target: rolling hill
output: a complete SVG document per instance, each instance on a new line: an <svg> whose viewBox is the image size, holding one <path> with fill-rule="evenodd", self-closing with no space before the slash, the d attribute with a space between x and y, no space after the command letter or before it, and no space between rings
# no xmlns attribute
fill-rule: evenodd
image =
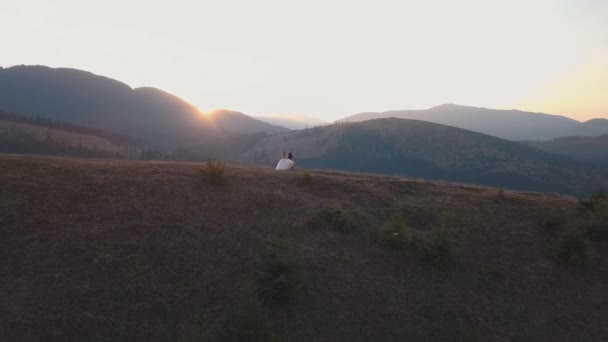
<svg viewBox="0 0 608 342"><path fill-rule="evenodd" d="M570 157L577 160L580 160L608 166L608 135L600 135L602 136L590 137L578 136L557 138L550 141L532 142L525 142L525 144L538 148L545 151Z"/></svg>
<svg viewBox="0 0 608 342"><path fill-rule="evenodd" d="M482 341L602 341L608 337L608 291L608 246L599 234L587 235L587 228L603 214L582 208L575 198L531 193L500 192L496 189L386 177L318 171L276 172L268 168L227 166L224 185L210 184L199 174L202 164L89 160L14 156L0 156L0 316L2 339L9 341L245 341ZM267 275L276 281L278 292L284 285L291 289L273 302L260 299ZM398 228L411 238L407 244L397 244L393 230ZM571 259L571 254L592 259Z"/></svg>
<svg viewBox="0 0 608 342"><path fill-rule="evenodd" d="M136 137L147 145L167 148L205 142L211 142L223 135L259 132L272 133L285 132L289 129L268 124L251 118L241 113L231 112L226 116L206 117L194 106L175 96L158 89L146 87L132 89L130 86L115 80L80 70L39 66L16 66L0 70L0 110L77 124Z"/></svg>
<svg viewBox="0 0 608 342"><path fill-rule="evenodd" d="M608 184L608 173L606 169L510 141L462 129L421 121L392 118L372 120L359 123L343 123L263 138L238 157L237 161L270 165L274 164L284 150L294 149L297 165L308 167L333 169L380 174L389 174L481 184L515 189L576 194L584 194Z"/></svg>
<svg viewBox="0 0 608 342"><path fill-rule="evenodd" d="M594 136L602 134L608 134L608 119L596 119L585 122L580 122L563 116L540 113L534 113L515 110L498 110L457 105L453 104L445 104L425 110L395 110L383 112L371 112L356 114L337 121L342 122L358 122L372 119L393 117L398 118L422 120L461 128L515 141L524 140L549 140L560 137L569 136Z"/></svg>
<svg viewBox="0 0 608 342"><path fill-rule="evenodd" d="M571 133L572 136L597 136L604 135L608 134L608 120L604 119L592 119L585 122L581 123L577 130Z"/></svg>

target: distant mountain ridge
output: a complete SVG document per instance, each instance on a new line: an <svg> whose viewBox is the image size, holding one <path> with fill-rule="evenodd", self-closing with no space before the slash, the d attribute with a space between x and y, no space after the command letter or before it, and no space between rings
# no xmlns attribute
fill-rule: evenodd
<svg viewBox="0 0 608 342"><path fill-rule="evenodd" d="M88 72L74 69L60 68L51 68L43 66L16 66L0 70L0 110L77 124L137 137L147 144L168 147L212 141L225 134L246 134L260 132L272 134L289 131L286 128L270 125L237 112L231 112L228 118L217 117L217 122L201 114L197 108L176 96L155 88L148 87L132 88L124 83Z"/></svg>
<svg viewBox="0 0 608 342"><path fill-rule="evenodd" d="M452 126L486 134L505 139L517 141L524 140L549 140L560 137L569 136L594 136L608 133L608 119L594 119L583 123L563 116L540 113L535 113L516 110L501 110L464 106L453 104L446 104L423 110L394 110L382 112L368 112L356 114L337 121L344 122L357 122L374 119L394 117L396 118L420 120Z"/></svg>
<svg viewBox="0 0 608 342"><path fill-rule="evenodd" d="M222 127L223 130L231 134L252 134L261 132L274 134L275 133L284 133L290 130L286 127L266 122L256 117L252 117L240 112L224 109L220 109L208 114L208 115L217 126Z"/></svg>
<svg viewBox="0 0 608 342"><path fill-rule="evenodd" d="M298 130L298 129L313 128L311 127L321 126L329 124L329 123L323 120L319 119L315 117L303 115L276 115L274 116L254 116L253 118L272 124Z"/></svg>

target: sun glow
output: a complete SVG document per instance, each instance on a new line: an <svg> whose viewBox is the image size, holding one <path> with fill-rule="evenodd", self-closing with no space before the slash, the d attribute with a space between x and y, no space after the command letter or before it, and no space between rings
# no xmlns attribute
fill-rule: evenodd
<svg viewBox="0 0 608 342"><path fill-rule="evenodd" d="M208 113L200 109L200 107L196 106L194 106L199 114L204 117L208 116Z"/></svg>
<svg viewBox="0 0 608 342"><path fill-rule="evenodd" d="M212 109L212 110L204 112L204 115L209 118L211 118L215 117L218 113L222 111L222 109Z"/></svg>
<svg viewBox="0 0 608 342"><path fill-rule="evenodd" d="M209 110L205 111L201 109L197 105L196 107L201 116L205 118L210 118L214 116L217 113L218 109Z"/></svg>
<svg viewBox="0 0 608 342"><path fill-rule="evenodd" d="M516 107L524 110L541 111L569 116L583 121L598 117L608 117L608 98L606 95L608 92L608 49L595 61L578 69L548 85L547 87L526 101L516 104Z"/></svg>

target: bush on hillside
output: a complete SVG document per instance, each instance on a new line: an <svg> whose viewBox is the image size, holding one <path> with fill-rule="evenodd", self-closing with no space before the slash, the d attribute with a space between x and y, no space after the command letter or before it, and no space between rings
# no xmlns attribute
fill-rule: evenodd
<svg viewBox="0 0 608 342"><path fill-rule="evenodd" d="M209 159L206 163L200 170L200 174L202 179L207 182L214 184L224 184L227 182L226 175L226 171L227 169L225 164L221 161L217 160Z"/></svg>
<svg viewBox="0 0 608 342"><path fill-rule="evenodd" d="M327 228L332 230L346 233L356 231L356 226L351 216L342 209L338 208L325 208L318 213L312 220L311 223L316 226L323 228Z"/></svg>
<svg viewBox="0 0 608 342"><path fill-rule="evenodd" d="M600 188L599 190L595 192L587 199L579 197L579 204L583 207L587 209L596 211L601 210L608 210L608 199L604 188Z"/></svg>
<svg viewBox="0 0 608 342"><path fill-rule="evenodd" d="M593 252L589 239L585 236L576 232L568 232L561 237L556 246L556 254L559 259L568 264L577 264L582 265L587 264L591 261Z"/></svg>
<svg viewBox="0 0 608 342"><path fill-rule="evenodd" d="M311 175L307 172L303 172L301 176L301 180L303 184L308 185L312 184L312 179Z"/></svg>
<svg viewBox="0 0 608 342"><path fill-rule="evenodd" d="M295 292L300 285L300 266L298 260L290 251L287 243L282 240L273 240L264 247L255 264L256 278L256 291L259 298L266 304L278 304L289 300L293 298Z"/></svg>
<svg viewBox="0 0 608 342"><path fill-rule="evenodd" d="M483 336L483 334L478 330L474 328L463 328L463 330L461 333L461 337L463 342L487 342L489 339Z"/></svg>
<svg viewBox="0 0 608 342"><path fill-rule="evenodd" d="M408 247L412 245L414 241L414 236L411 230L403 220L399 218L395 218L392 222L385 227L380 231L380 237L383 242L392 247L398 249L403 249Z"/></svg>
<svg viewBox="0 0 608 342"><path fill-rule="evenodd" d="M553 232L558 229L562 227L568 223L568 217L562 214L556 214L542 221L543 226L547 232Z"/></svg>
<svg viewBox="0 0 608 342"><path fill-rule="evenodd" d="M251 299L244 304L238 311L234 327L236 336L239 341L248 342L260 342L273 341L272 327L268 318L268 313L260 301L256 299Z"/></svg>
<svg viewBox="0 0 608 342"><path fill-rule="evenodd" d="M591 200L590 199L582 198L584 197L579 197L578 199L579 203L583 208L591 210L593 209L593 204Z"/></svg>
<svg viewBox="0 0 608 342"><path fill-rule="evenodd" d="M592 223L586 227L587 236L592 240L595 241L608 241L608 218L605 218Z"/></svg>
<svg viewBox="0 0 608 342"><path fill-rule="evenodd" d="M600 189L593 194L592 193L591 199L594 200L602 200L606 201L608 199L606 193L605 189L602 186Z"/></svg>
<svg viewBox="0 0 608 342"><path fill-rule="evenodd" d="M204 327L192 326L187 326L184 328L185 332L176 340L179 342L210 342L218 340L214 335L210 329L205 329Z"/></svg>
<svg viewBox="0 0 608 342"><path fill-rule="evenodd" d="M448 230L444 227L434 233L432 239L425 248L424 253L427 259L434 265L438 267L446 267L452 263L454 259L454 243L453 238Z"/></svg>

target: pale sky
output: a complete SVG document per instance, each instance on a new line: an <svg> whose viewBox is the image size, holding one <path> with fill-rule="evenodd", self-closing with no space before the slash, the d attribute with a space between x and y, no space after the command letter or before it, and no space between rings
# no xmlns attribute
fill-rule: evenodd
<svg viewBox="0 0 608 342"><path fill-rule="evenodd" d="M608 0L394 0L338 0L242 0L185 1L117 0L94 1L76 0L0 0L0 66L6 67L19 64L34 64L82 69L120 80L134 87L155 86L179 96L206 111L222 107L253 115L306 114L332 120L363 111L381 111L395 109L421 109L445 103L547 112L582 119L608 116Z"/></svg>

